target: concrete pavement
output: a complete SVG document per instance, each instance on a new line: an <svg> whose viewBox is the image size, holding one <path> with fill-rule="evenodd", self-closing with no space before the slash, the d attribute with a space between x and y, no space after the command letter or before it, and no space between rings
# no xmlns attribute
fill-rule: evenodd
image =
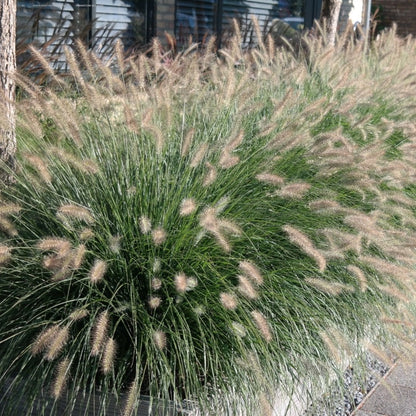
<svg viewBox="0 0 416 416"><path fill-rule="evenodd" d="M389 371L365 398L351 416L416 416L416 357L411 360L407 359L402 359L395 363Z"/></svg>

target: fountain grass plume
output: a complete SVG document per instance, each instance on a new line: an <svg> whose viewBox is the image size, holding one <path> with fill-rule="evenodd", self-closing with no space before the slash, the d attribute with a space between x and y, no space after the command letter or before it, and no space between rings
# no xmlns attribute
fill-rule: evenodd
<svg viewBox="0 0 416 416"><path fill-rule="evenodd" d="M416 62L414 41L402 41L387 32L366 52L356 43L329 53L317 39L306 39L307 57L275 48L268 40L257 50L243 51L236 37L218 57L208 48L200 52L195 45L166 62L159 42L155 41L152 55L123 58L119 45L109 65L82 49L79 60L67 49L70 71L65 77L55 73L53 86L40 88L23 76L17 79L22 90L17 123L18 151L14 185L1 190L0 219L0 385L12 378L11 398L26 392L33 402L47 384L53 400L66 396L73 405L79 391L91 399L98 390L106 401L114 398L127 416L137 414L141 394L172 401L179 407L188 399L202 414L257 415L260 399L268 412L277 389L290 395L301 374L310 390L305 398L322 392L322 380L330 380L341 356L334 343L349 334L348 355L353 356L362 350L361 340L370 333L374 345L398 310L412 312L409 301L415 294L414 273L409 273L410 249L416 241L414 211L415 187L400 171L414 165L414 156L401 148L412 140L409 121L415 119L412 109L416 94L409 67ZM13 415L18 402L0 397L0 408ZM400 338L392 333L386 344ZM101 406L99 416L107 415Z"/></svg>

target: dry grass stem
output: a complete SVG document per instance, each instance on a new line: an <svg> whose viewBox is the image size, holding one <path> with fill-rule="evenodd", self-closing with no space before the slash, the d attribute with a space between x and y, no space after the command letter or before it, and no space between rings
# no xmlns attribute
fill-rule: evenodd
<svg viewBox="0 0 416 416"><path fill-rule="evenodd" d="M47 164L39 157L35 155L26 155L26 157L25 158L38 173L40 177L45 183L50 184L52 180L52 178L47 166Z"/></svg>
<svg viewBox="0 0 416 416"><path fill-rule="evenodd" d="M109 322L109 316L108 311L102 311L96 319L92 333L91 352L91 356L98 356L102 350L105 339L107 335Z"/></svg>
<svg viewBox="0 0 416 416"><path fill-rule="evenodd" d="M158 246L162 245L165 242L167 238L167 234L165 230L161 227L158 227L152 231L152 239L155 245Z"/></svg>
<svg viewBox="0 0 416 416"><path fill-rule="evenodd" d="M344 218L344 222L348 225L363 233L368 237L370 237L375 241L379 240L384 238L384 234L382 230L378 227L376 223L377 219L364 214L357 214L355 215L348 215Z"/></svg>
<svg viewBox="0 0 416 416"><path fill-rule="evenodd" d="M301 249L310 257L317 263L320 272L324 272L326 268L326 261L322 254L315 248L311 240L304 234L290 225L286 225L282 228L288 235L291 242L296 245Z"/></svg>
<svg viewBox="0 0 416 416"><path fill-rule="evenodd" d="M413 271L409 268L405 267L406 266L397 265L389 261L385 260L375 257L365 256L361 256L360 260L366 263L375 269L383 275L389 275L403 282L407 281L411 276Z"/></svg>
<svg viewBox="0 0 416 416"><path fill-rule="evenodd" d="M86 241L94 237L94 232L89 228L85 228L81 231L80 236L81 241Z"/></svg>
<svg viewBox="0 0 416 416"><path fill-rule="evenodd" d="M36 355L44 351L47 347L56 337L58 333L60 328L59 325L53 325L53 326L46 328L40 332L38 336L36 338L31 347L31 351L32 355Z"/></svg>
<svg viewBox="0 0 416 416"><path fill-rule="evenodd" d="M59 329L56 334L54 338L50 340L50 342L47 347L47 350L44 357L46 360L51 361L55 359L60 353L67 343L69 336L69 330L68 325L64 327Z"/></svg>
<svg viewBox="0 0 416 416"><path fill-rule="evenodd" d="M368 283L364 273L359 267L352 265L348 265L347 268L347 270L354 274L357 278L359 282L361 292L365 292L366 291L368 287Z"/></svg>
<svg viewBox="0 0 416 416"><path fill-rule="evenodd" d="M271 330L266 318L264 316L260 311L255 310L251 312L252 316L256 325L266 342L271 342L273 338Z"/></svg>
<svg viewBox="0 0 416 416"><path fill-rule="evenodd" d="M394 363L390 356L385 352L372 343L371 342L367 342L366 344L366 348L383 362L390 366L391 367Z"/></svg>
<svg viewBox="0 0 416 416"><path fill-rule="evenodd" d="M263 182L270 185L278 186L283 184L285 180L281 177L277 175L264 172L256 175L256 179L261 182Z"/></svg>
<svg viewBox="0 0 416 416"><path fill-rule="evenodd" d="M10 260L12 255L11 250L13 250L9 247L5 245L0 245L0 265L3 264L4 264Z"/></svg>
<svg viewBox="0 0 416 416"><path fill-rule="evenodd" d="M304 183L294 183L283 186L280 190L276 191L275 190L275 194L283 198L287 198L300 199L307 193L311 186L310 184Z"/></svg>
<svg viewBox="0 0 416 416"><path fill-rule="evenodd" d="M86 247L85 244L80 244L75 250L74 248L72 259L72 267L75 269L79 269L81 266L85 256L86 251Z"/></svg>
<svg viewBox="0 0 416 416"><path fill-rule="evenodd" d="M139 219L139 227L142 234L148 234L151 232L152 226L151 222L149 218L145 216L141 216Z"/></svg>
<svg viewBox="0 0 416 416"><path fill-rule="evenodd" d="M191 214L197 209L197 205L195 200L192 198L187 198L183 200L182 201L180 207L180 215L182 216L186 216Z"/></svg>
<svg viewBox="0 0 416 416"><path fill-rule="evenodd" d="M231 168L235 166L240 162L240 158L237 156L233 156L228 150L224 150L221 155L219 162L219 166L223 169L227 169Z"/></svg>
<svg viewBox="0 0 416 416"><path fill-rule="evenodd" d="M239 263L239 267L241 271L255 283L258 285L262 285L264 281L263 277L260 272L258 268L252 263L248 261L242 261Z"/></svg>
<svg viewBox="0 0 416 416"><path fill-rule="evenodd" d="M191 146L193 138L194 138L195 130L194 128L191 128L187 133L184 138L182 144L181 152L181 156L184 157L188 154L190 146Z"/></svg>
<svg viewBox="0 0 416 416"><path fill-rule="evenodd" d="M108 338L105 344L103 354L101 360L101 367L103 374L109 374L112 369L114 365L115 357L116 355L117 345L116 341L112 338Z"/></svg>
<svg viewBox="0 0 416 416"><path fill-rule="evenodd" d="M316 289L326 294L333 296L337 296L345 292L350 292L354 291L354 287L338 282L333 282L329 281L319 278L313 278L305 278L305 282Z"/></svg>
<svg viewBox="0 0 416 416"><path fill-rule="evenodd" d="M392 285L386 285L378 284L377 287L378 288L383 292L392 297L406 304L408 304L409 303L411 299L409 297L407 291L406 293L402 290Z"/></svg>
<svg viewBox="0 0 416 416"><path fill-rule="evenodd" d="M153 310L157 309L161 304L162 303L162 299L161 298L157 296L154 296L150 298L148 302L149 308Z"/></svg>
<svg viewBox="0 0 416 416"><path fill-rule="evenodd" d="M205 166L207 167L208 171L205 175L203 181L203 186L206 187L207 187L214 183L217 177L217 171L213 165L211 163L207 162L206 162Z"/></svg>
<svg viewBox="0 0 416 416"><path fill-rule="evenodd" d="M64 390L69 371L70 365L70 361L66 358L64 358L58 365L55 379L53 385L52 393L55 400L61 397L63 390Z"/></svg>
<svg viewBox="0 0 416 416"><path fill-rule="evenodd" d="M182 273L178 273L175 277L175 286L176 290L180 293L184 293L187 289L187 280L188 280L185 274L181 272Z"/></svg>
<svg viewBox="0 0 416 416"><path fill-rule="evenodd" d="M83 221L88 224L92 224L94 223L94 219L89 210L83 207L82 207L75 205L69 204L67 205L63 205L58 209L57 213L59 216L70 217L74 218L75 219Z"/></svg>
<svg viewBox="0 0 416 416"><path fill-rule="evenodd" d="M235 310L237 307L238 303L237 299L235 295L231 293L222 292L220 295L220 299L221 303L224 307L225 308L231 310Z"/></svg>
<svg viewBox="0 0 416 416"><path fill-rule="evenodd" d="M153 278L151 282L151 285L152 289L156 291L160 289L162 285L162 281L158 278Z"/></svg>
<svg viewBox="0 0 416 416"><path fill-rule="evenodd" d="M11 221L6 218L2 216L0 216L0 230L1 230L11 237L16 237L18 234L18 232L14 225Z"/></svg>
<svg viewBox="0 0 416 416"><path fill-rule="evenodd" d="M72 321L77 321L82 319L88 316L89 315L89 311L85 308L80 308L75 310L69 315L69 319Z"/></svg>
<svg viewBox="0 0 416 416"><path fill-rule="evenodd" d="M342 362L342 357L340 353L339 348L338 346L334 344L333 340L333 336L332 333L321 331L319 334L325 345L328 351L331 355L334 360L339 364L343 363Z"/></svg>
<svg viewBox="0 0 416 416"><path fill-rule="evenodd" d="M208 150L208 144L206 143L202 143L195 153L190 163L191 168L195 168L200 165L201 162L204 158Z"/></svg>
<svg viewBox="0 0 416 416"><path fill-rule="evenodd" d="M239 275L238 278L239 282L238 287L238 289L242 295L252 300L258 298L258 294L256 290L249 279L245 276Z"/></svg>
<svg viewBox="0 0 416 416"><path fill-rule="evenodd" d="M166 335L164 332L160 330L156 330L153 334L153 341L156 346L159 350L163 350L166 348L167 342Z"/></svg>
<svg viewBox="0 0 416 416"><path fill-rule="evenodd" d="M106 262L102 260L96 259L89 273L89 278L91 282L91 283L95 284L101 281L103 278L107 270L107 264Z"/></svg>
<svg viewBox="0 0 416 416"><path fill-rule="evenodd" d="M124 407L122 416L133 416L133 413L135 409L137 399L139 394L138 391L138 384L137 380L134 380L131 384L129 388L126 402L125 407Z"/></svg>
<svg viewBox="0 0 416 416"><path fill-rule="evenodd" d="M39 241L36 246L39 249L45 251L51 251L55 252L61 256L66 256L69 252L71 249L71 244L68 240L61 238L49 237L51 238L45 238Z"/></svg>

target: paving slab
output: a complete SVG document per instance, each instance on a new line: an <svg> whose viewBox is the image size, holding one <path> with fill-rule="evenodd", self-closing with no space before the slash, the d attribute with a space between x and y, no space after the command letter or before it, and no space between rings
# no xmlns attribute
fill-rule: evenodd
<svg viewBox="0 0 416 416"><path fill-rule="evenodd" d="M385 385L380 384L369 398L365 402L361 408L361 410L377 413L388 416L415 416L416 408L416 393L415 389L401 386Z"/></svg>
<svg viewBox="0 0 416 416"><path fill-rule="evenodd" d="M397 364L388 375L386 380L389 385L402 386L416 389L416 362L412 362L402 361ZM416 415L416 408L415 413Z"/></svg>
<svg viewBox="0 0 416 416"><path fill-rule="evenodd" d="M393 367L379 383L375 387L363 401L358 408L353 414L353 416L416 416L416 362L400 361L393 366Z"/></svg>

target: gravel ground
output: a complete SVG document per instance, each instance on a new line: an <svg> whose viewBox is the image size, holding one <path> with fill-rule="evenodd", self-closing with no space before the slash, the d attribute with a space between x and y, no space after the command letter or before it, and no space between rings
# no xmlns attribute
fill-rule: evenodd
<svg viewBox="0 0 416 416"><path fill-rule="evenodd" d="M364 398L375 386L380 379L386 374L389 369L387 365L378 359L368 353L366 356L366 370L365 381L363 382L363 377L359 377L355 375L353 366L346 370L344 376L344 392L341 393L336 387L332 388L327 397L320 400L315 404L312 405L310 409L305 412L304 416L350 416L356 407L361 403Z"/></svg>

